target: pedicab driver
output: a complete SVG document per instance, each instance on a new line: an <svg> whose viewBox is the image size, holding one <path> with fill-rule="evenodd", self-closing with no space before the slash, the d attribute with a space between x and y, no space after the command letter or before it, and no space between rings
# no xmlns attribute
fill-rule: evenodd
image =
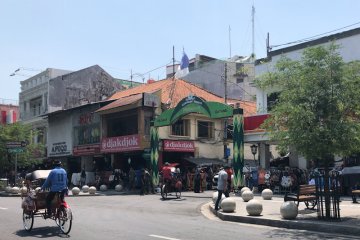
<svg viewBox="0 0 360 240"><path fill-rule="evenodd" d="M166 162L163 167L162 169L163 181L164 184L168 185L170 184L172 179L171 172L171 168L169 163L167 162Z"/></svg>
<svg viewBox="0 0 360 240"><path fill-rule="evenodd" d="M51 203L57 193L60 192L60 197L62 202L64 200L64 196L67 191L67 174L65 170L61 167L61 161L56 159L53 163L54 168L49 174L49 175L44 183L41 188L41 190L45 190L45 189L50 187L50 191L46 199L47 213L47 217L51 217Z"/></svg>

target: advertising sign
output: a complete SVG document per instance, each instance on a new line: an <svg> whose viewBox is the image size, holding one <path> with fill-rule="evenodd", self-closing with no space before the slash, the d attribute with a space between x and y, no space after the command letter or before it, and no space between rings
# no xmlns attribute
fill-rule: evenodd
<svg viewBox="0 0 360 240"><path fill-rule="evenodd" d="M49 156L64 156L69 155L71 154L66 142L59 142L57 143L53 143L50 149L50 151Z"/></svg>
<svg viewBox="0 0 360 240"><path fill-rule="evenodd" d="M92 155L100 153L100 144L94 144L90 145L86 145L76 146L73 148L73 155L76 156L83 156Z"/></svg>
<svg viewBox="0 0 360 240"><path fill-rule="evenodd" d="M163 149L164 151L181 152L194 152L195 150L195 145L193 141L182 141L166 140L162 140L164 141L163 145Z"/></svg>
<svg viewBox="0 0 360 240"><path fill-rule="evenodd" d="M141 150L141 147L140 136L136 134L135 135L119 136L117 137L103 138L101 142L101 152L106 153L117 152L121 152L137 150Z"/></svg>

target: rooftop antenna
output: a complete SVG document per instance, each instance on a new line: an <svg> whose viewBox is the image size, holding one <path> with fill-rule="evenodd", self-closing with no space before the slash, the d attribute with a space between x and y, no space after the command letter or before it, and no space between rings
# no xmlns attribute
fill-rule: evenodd
<svg viewBox="0 0 360 240"><path fill-rule="evenodd" d="M231 47L231 28L229 24L229 30L228 28L229 34L229 54L230 54L229 56L230 60L232 56Z"/></svg>
<svg viewBox="0 0 360 240"><path fill-rule="evenodd" d="M254 24L255 10L254 4L253 2L252 9L252 52L251 56L253 61L255 61L255 22Z"/></svg>

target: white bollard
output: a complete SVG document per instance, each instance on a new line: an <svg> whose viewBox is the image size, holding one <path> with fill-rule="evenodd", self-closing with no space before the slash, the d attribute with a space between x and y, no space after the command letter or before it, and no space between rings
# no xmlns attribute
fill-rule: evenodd
<svg viewBox="0 0 360 240"><path fill-rule="evenodd" d="M252 216L259 216L262 212L263 208L262 204L257 200L253 199L249 201L246 205L246 209L249 215Z"/></svg>
<svg viewBox="0 0 360 240"><path fill-rule="evenodd" d="M282 217L289 220L294 219L297 217L298 213L298 207L294 202L288 201L290 202L283 202L280 208L280 212Z"/></svg>
<svg viewBox="0 0 360 240"><path fill-rule="evenodd" d="M263 193L261 194L263 199L266 200L271 200L273 196L273 193L271 189L265 189L261 192Z"/></svg>
<svg viewBox="0 0 360 240"><path fill-rule="evenodd" d="M235 198L230 197L228 198L226 198L221 201L221 205L220 205L224 213L225 212L234 212L236 208L236 203L234 199Z"/></svg>
<svg viewBox="0 0 360 240"><path fill-rule="evenodd" d="M254 195L252 191L247 190L243 192L242 195L241 195L245 203L246 202L247 202L254 198Z"/></svg>

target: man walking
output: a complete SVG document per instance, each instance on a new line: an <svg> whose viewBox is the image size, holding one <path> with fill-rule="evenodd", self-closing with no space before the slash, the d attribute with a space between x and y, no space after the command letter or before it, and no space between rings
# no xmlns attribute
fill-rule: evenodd
<svg viewBox="0 0 360 240"><path fill-rule="evenodd" d="M218 174L218 184L217 182L218 197L215 206L215 210L218 211L219 209L219 204L223 194L226 196L224 197L229 197L229 194L227 190L227 185L228 175L226 171L224 171L230 168L229 166L224 166L226 167L221 168L220 172Z"/></svg>

